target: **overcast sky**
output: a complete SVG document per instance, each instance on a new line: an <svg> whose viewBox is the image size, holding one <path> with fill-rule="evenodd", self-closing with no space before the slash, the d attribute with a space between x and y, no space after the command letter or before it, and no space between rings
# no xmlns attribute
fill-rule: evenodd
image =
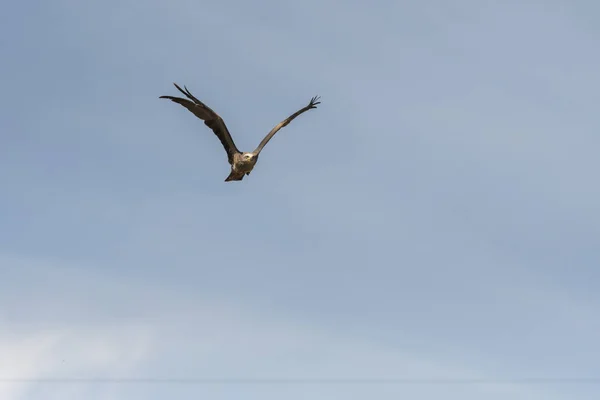
<svg viewBox="0 0 600 400"><path fill-rule="evenodd" d="M600 3L592 1L364 1L134 1L39 0L7 3L0 17L0 188L0 399L5 400L311 399L516 400L598 399L600 382L577 382L572 379L600 377L600 261L599 114L600 92ZM157 97L180 94L171 83L184 85L223 117L240 149L251 151L273 126L320 94L323 103L282 129L266 146L254 171L241 182L223 182L229 171L225 152L212 132L183 107ZM417 381L366 382L373 378ZM235 379L271 380L242 383Z"/></svg>

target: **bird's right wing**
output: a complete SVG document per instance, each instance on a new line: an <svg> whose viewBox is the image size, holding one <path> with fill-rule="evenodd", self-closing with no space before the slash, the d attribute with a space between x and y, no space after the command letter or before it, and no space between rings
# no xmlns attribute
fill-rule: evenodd
<svg viewBox="0 0 600 400"><path fill-rule="evenodd" d="M227 153L229 163L232 164L234 154L239 153L239 151L234 142L222 118L215 112L191 94L184 85L185 90L182 89L174 82L175 87L187 97L191 100L170 96L160 96L159 98L169 99L183 106L199 118L203 120L206 126L208 126L215 134L221 142Z"/></svg>
<svg viewBox="0 0 600 400"><path fill-rule="evenodd" d="M264 147L281 128L286 126L294 119L301 114L311 109L317 108L316 106L320 103L319 96L314 96L310 101L308 105L302 108L275 126L263 139L259 144L257 148L254 150L254 154L258 155Z"/></svg>

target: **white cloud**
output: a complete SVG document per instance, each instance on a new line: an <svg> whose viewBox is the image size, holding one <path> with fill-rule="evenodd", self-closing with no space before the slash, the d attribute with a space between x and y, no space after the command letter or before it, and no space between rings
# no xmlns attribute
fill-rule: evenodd
<svg viewBox="0 0 600 400"><path fill-rule="evenodd" d="M5 320L0 323L0 380L0 397L4 400L19 400L43 398L46 400L57 399L65 400L85 398L90 399L110 399L109 391L99 391L90 385L70 383L62 380L128 376L140 364L149 350L151 335L145 328L133 326L77 326L69 325L43 330L19 328ZM39 383L35 380L49 380L54 382Z"/></svg>
<svg viewBox="0 0 600 400"><path fill-rule="evenodd" d="M0 332L0 378L2 381L0 384L0 398L8 400L17 400L22 399L26 388L26 384L10 382L11 379L34 377L41 372L40 360L48 357L48 354L55 345L58 339L56 334L46 335L38 334L24 337L6 332L8 324L4 320L1 325L5 328Z"/></svg>
<svg viewBox="0 0 600 400"><path fill-rule="evenodd" d="M45 304L42 313L56 318L43 318L29 305L30 315L20 315L18 320L4 318L0 335L0 378L32 379L49 378L135 378L298 379L465 378L495 378L473 364L472 357L458 358L423 353L410 343L415 339L399 330L392 341L377 341L340 326L321 324L292 315L285 315L222 299L211 298L179 288L140 282L80 266L4 257L2 263L12 278L21 274L30 276L36 270L45 277L38 289L34 283L22 297L22 303ZM266 393L293 399L308 395L316 399L342 395L347 398L362 398L372 392L384 398L408 395L417 399L450 393L464 399L485 397L489 399L552 399L537 388L524 388L511 385L454 385L449 388L442 385L309 385L289 386L273 384L244 387L245 391L262 396ZM106 383L58 383L46 384L3 382L0 386L2 400L76 400L80 399L119 400L156 397L161 393L203 394L225 399L236 398L237 385L224 385L219 393L214 393L209 385L142 384ZM4 290L3 304L13 304L16 297ZM10 317L17 308L5 307L2 311ZM128 318L119 313L130 309ZM86 288L71 291L64 288ZM48 295L61 292L62 296Z"/></svg>

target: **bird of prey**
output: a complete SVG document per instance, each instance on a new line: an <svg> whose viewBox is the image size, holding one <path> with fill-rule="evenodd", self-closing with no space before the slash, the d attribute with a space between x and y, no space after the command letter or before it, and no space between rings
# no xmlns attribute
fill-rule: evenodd
<svg viewBox="0 0 600 400"><path fill-rule="evenodd" d="M287 126L294 118L307 111L314 108L319 104L319 96L316 96L311 99L308 105L302 108L275 126L263 139L255 150L251 152L240 152L236 146L224 121L218 114L191 94L187 88L182 89L174 82L175 87L189 99L170 96L160 96L159 98L168 99L185 107L197 117L204 121L204 124L210 128L221 142L227 154L228 161L231 166L231 172L224 182L235 181L241 181L245 175L249 175L253 169L263 148L276 133L283 127Z"/></svg>

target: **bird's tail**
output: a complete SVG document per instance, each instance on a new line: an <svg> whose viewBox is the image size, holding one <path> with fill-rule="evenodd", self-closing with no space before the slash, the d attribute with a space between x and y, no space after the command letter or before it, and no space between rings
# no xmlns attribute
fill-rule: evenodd
<svg viewBox="0 0 600 400"><path fill-rule="evenodd" d="M238 172L232 171L229 175L225 180L225 182L234 181L240 181L244 178L245 174L245 173Z"/></svg>

